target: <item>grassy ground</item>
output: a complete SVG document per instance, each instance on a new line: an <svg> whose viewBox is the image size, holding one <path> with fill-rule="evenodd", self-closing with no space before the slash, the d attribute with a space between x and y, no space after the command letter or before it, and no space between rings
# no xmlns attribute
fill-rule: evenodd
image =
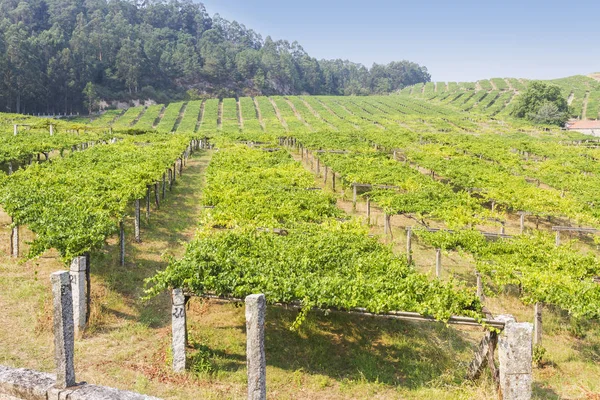
<svg viewBox="0 0 600 400"><path fill-rule="evenodd" d="M235 304L193 299L189 304L189 371L179 376L170 372L170 298L165 294L149 302L141 301L143 279L166 266L165 255L180 255L183 251L182 243L193 237L201 205L204 167L209 163L210 153L193 158L159 210L153 210L149 226L142 225L142 243L127 242L127 267L119 267L116 238L109 240L105 248L92 256L92 311L89 328L76 341L76 368L79 380L142 392L169 399L243 399L246 391L244 308ZM266 324L268 393L270 399L393 399L496 399L489 376L475 383L465 382L464 376L474 348L484 333L480 328L455 328L442 325L388 320L338 314L311 313L297 333L289 330L297 311L269 307ZM27 263L18 263L8 257L9 232L8 228L0 230L0 352L0 364L53 371L52 322L49 273L64 268L52 253ZM600 390L600 328L596 325L575 325L558 312L544 313L549 363L544 368L535 370L535 392L537 398L590 398ZM532 311L508 293L487 300L494 313L509 309L520 320L531 320ZM472 275L472 261L457 254L444 256L444 280L453 275L466 278ZM420 271L433 273L434 252L415 243L414 256ZM394 222L396 251L403 251L402 220ZM340 206L351 212L352 205L340 200ZM127 237L131 239L133 222L129 220ZM0 218L0 224L10 224L4 213Z"/></svg>

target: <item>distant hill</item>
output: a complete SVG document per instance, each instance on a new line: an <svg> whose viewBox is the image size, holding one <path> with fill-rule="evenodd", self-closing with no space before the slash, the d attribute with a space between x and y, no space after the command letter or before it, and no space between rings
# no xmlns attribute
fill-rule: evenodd
<svg viewBox="0 0 600 400"><path fill-rule="evenodd" d="M297 93L343 95L393 92L405 86L431 80L426 68L410 61L401 61L368 67L345 60L318 60L310 55L296 42L261 37L258 33L235 21L228 21L216 15L211 19L202 3L189 0L156 0L146 1L124 0L32 0L28 1L0 0L0 111L23 113L69 113L87 111L86 100L123 101L152 99L160 104L174 100L192 100L204 97L227 97L264 94L268 95Z"/></svg>
<svg viewBox="0 0 600 400"><path fill-rule="evenodd" d="M421 83L404 88L400 91L401 95L417 97L453 106L465 111L480 112L490 116L503 115L509 113L511 104L521 91L525 90L529 81L524 79L508 78L493 78L474 82L435 82ZM560 87L570 106L572 118L585 119L598 119L600 114L600 74L592 74L596 77L579 75L546 81Z"/></svg>

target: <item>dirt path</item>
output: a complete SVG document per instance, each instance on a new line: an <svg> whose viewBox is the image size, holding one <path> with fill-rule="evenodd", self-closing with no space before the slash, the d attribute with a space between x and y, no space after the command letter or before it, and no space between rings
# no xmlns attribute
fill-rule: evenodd
<svg viewBox="0 0 600 400"><path fill-rule="evenodd" d="M239 97L236 98L237 111L238 123L241 130L243 130L244 126L244 123L242 110L241 103Z"/></svg>
<svg viewBox="0 0 600 400"><path fill-rule="evenodd" d="M490 79L491 80L488 80L491 86L492 86L492 90L495 91L499 90L498 89L494 82Z"/></svg>
<svg viewBox="0 0 600 400"><path fill-rule="evenodd" d="M223 120L222 122L223 116L223 99L220 99L219 102L218 106L217 123L217 129L220 130L222 129Z"/></svg>
<svg viewBox="0 0 600 400"><path fill-rule="evenodd" d="M200 109L195 127L194 132L198 132L199 129L203 121L203 120L205 105L206 100L203 100L201 104Z"/></svg>
<svg viewBox="0 0 600 400"><path fill-rule="evenodd" d="M147 107L144 107L135 119L130 123L130 127L131 127L135 126L140 119L145 113L147 109Z"/></svg>
<svg viewBox="0 0 600 400"><path fill-rule="evenodd" d="M508 79L504 78L504 80L508 86L510 91L516 91L516 90L512 85L510 81Z"/></svg>
<svg viewBox="0 0 600 400"><path fill-rule="evenodd" d="M167 106L163 106L158 116L154 121L152 127L154 129L158 126L160 122L163 118L165 113L166 107Z"/></svg>
<svg viewBox="0 0 600 400"><path fill-rule="evenodd" d="M262 115L260 109L260 107L256 98L254 97L253 96L253 101L257 118L261 127L263 131L266 131L265 125L263 119L262 120Z"/></svg>
<svg viewBox="0 0 600 400"><path fill-rule="evenodd" d="M568 97L567 102L569 106L571 105L574 100L575 96L574 92L571 92Z"/></svg>
<svg viewBox="0 0 600 400"><path fill-rule="evenodd" d="M299 98L302 102L313 115L317 118L321 120L325 123L333 130L337 131L338 129L326 119L317 112L304 98L300 97Z"/></svg>
<svg viewBox="0 0 600 400"><path fill-rule="evenodd" d="M285 129L287 132L288 130L288 126L285 120L281 114L274 100L270 97L268 98L272 106L279 121Z"/></svg>
<svg viewBox="0 0 600 400"><path fill-rule="evenodd" d="M184 103L181 108L177 119L172 129L172 132L176 132L186 112L188 103Z"/></svg>
<svg viewBox="0 0 600 400"><path fill-rule="evenodd" d="M582 113L582 119L587 119L587 114L588 102L590 93L588 90L585 95L583 100Z"/></svg>
<svg viewBox="0 0 600 400"><path fill-rule="evenodd" d="M315 131L311 125L305 120L297 110L292 102L286 97L285 96L284 100L292 110L297 119L301 122L313 132Z"/></svg>

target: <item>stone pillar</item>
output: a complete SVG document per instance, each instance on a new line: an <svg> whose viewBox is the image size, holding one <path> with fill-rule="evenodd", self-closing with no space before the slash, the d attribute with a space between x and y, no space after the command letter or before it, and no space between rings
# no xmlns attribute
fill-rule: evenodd
<svg viewBox="0 0 600 400"><path fill-rule="evenodd" d="M14 259L19 257L19 227L20 226L16 225L12 228L11 235L11 255Z"/></svg>
<svg viewBox="0 0 600 400"><path fill-rule="evenodd" d="M482 303L484 299L483 283L481 275L477 270L476 273L476 292L477 296Z"/></svg>
<svg viewBox="0 0 600 400"><path fill-rule="evenodd" d="M500 234L503 235L505 235L505 227L504 222L501 226L500 230Z"/></svg>
<svg viewBox="0 0 600 400"><path fill-rule="evenodd" d="M555 242L555 243L557 247L560 246L561 240L561 236L560 231L556 231Z"/></svg>
<svg viewBox="0 0 600 400"><path fill-rule="evenodd" d="M54 125L50 124L49 127L50 136L53 136L54 132Z"/></svg>
<svg viewBox="0 0 600 400"><path fill-rule="evenodd" d="M543 306L542 303L536 303L534 307L534 331L533 344L542 344L542 336L543 332L542 325L542 310Z"/></svg>
<svg viewBox="0 0 600 400"><path fill-rule="evenodd" d="M390 231L389 220L390 222L389 215L386 213L384 213L384 235L388 235Z"/></svg>
<svg viewBox="0 0 600 400"><path fill-rule="evenodd" d="M141 242L140 225L140 213L141 215L140 208L140 200L136 198L135 203L135 208L134 227L134 231L135 241L139 243Z"/></svg>
<svg viewBox="0 0 600 400"><path fill-rule="evenodd" d="M159 209L160 207L159 190L159 184L157 181L154 185L155 204L156 208Z"/></svg>
<svg viewBox="0 0 600 400"><path fill-rule="evenodd" d="M61 271L51 274L54 313L53 316L53 323L55 354L55 360L57 371L56 388L67 388L75 385L74 354L74 338L73 309L71 288L69 271Z"/></svg>
<svg viewBox="0 0 600 400"><path fill-rule="evenodd" d="M74 257L71 263L70 268L71 289L72 293L74 327L75 335L85 329L87 318L87 308L86 285L87 281L86 277L87 269L87 260L85 256Z"/></svg>
<svg viewBox="0 0 600 400"><path fill-rule="evenodd" d="M407 261L410 265L412 262L412 228L407 226L406 231L406 238L407 244L406 242Z"/></svg>
<svg viewBox="0 0 600 400"><path fill-rule="evenodd" d="M512 315L501 315L495 319L506 323L505 327L498 340L498 348L500 367L500 388L503 400L527 400L531 399L532 393L532 358L533 354L532 343L532 336L533 328L531 323L517 323Z"/></svg>
<svg viewBox="0 0 600 400"><path fill-rule="evenodd" d="M246 309L245 313L246 319L247 343L247 364L248 386L248 400L266 400L266 360L264 344L264 329L266 309L266 302L264 294L254 294L246 297L245 301Z"/></svg>
<svg viewBox="0 0 600 400"><path fill-rule="evenodd" d="M524 233L525 215L526 214L521 214L520 217L520 234L522 234Z"/></svg>
<svg viewBox="0 0 600 400"><path fill-rule="evenodd" d="M366 203L367 209L367 224L370 225L371 217L371 206L370 197L367 197Z"/></svg>
<svg viewBox="0 0 600 400"><path fill-rule="evenodd" d="M173 364L173 368L174 372L183 372L186 368L186 336L186 321L185 298L182 289L173 289L172 304L172 342Z"/></svg>
<svg viewBox="0 0 600 400"><path fill-rule="evenodd" d="M441 266L442 253L440 248L437 248L436 251L436 277L439 278L441 277L441 272L442 264Z"/></svg>
<svg viewBox="0 0 600 400"><path fill-rule="evenodd" d="M353 201L353 207L356 208L357 198L357 186L355 185L353 185L353 198L352 203Z"/></svg>
<svg viewBox="0 0 600 400"><path fill-rule="evenodd" d="M14 136L17 136L18 132L18 125L16 124L14 124L13 129Z"/></svg>
<svg viewBox="0 0 600 400"><path fill-rule="evenodd" d="M146 223L149 223L150 215L150 186L147 186L146 199Z"/></svg>
<svg viewBox="0 0 600 400"><path fill-rule="evenodd" d="M12 161L9 161L8 164L8 175L12 175L13 171L13 165Z"/></svg>
<svg viewBox="0 0 600 400"><path fill-rule="evenodd" d="M119 224L119 238L120 258L120 264L121 266L125 266L125 236L124 223L122 219Z"/></svg>

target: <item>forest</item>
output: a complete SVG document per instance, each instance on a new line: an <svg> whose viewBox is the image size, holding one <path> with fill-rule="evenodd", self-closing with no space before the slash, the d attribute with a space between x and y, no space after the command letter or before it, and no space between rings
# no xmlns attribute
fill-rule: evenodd
<svg viewBox="0 0 600 400"><path fill-rule="evenodd" d="M265 38L238 22L225 20L217 14L210 18L204 5L190 0L27 0L0 0L0 111L23 113L70 113L87 111L86 100L90 87L94 87L94 96L106 102L150 99L159 102L217 97L306 94L315 95L361 95L389 93L417 83L431 81L427 68L406 60L368 67L346 60L318 60L307 53L299 43Z"/></svg>

